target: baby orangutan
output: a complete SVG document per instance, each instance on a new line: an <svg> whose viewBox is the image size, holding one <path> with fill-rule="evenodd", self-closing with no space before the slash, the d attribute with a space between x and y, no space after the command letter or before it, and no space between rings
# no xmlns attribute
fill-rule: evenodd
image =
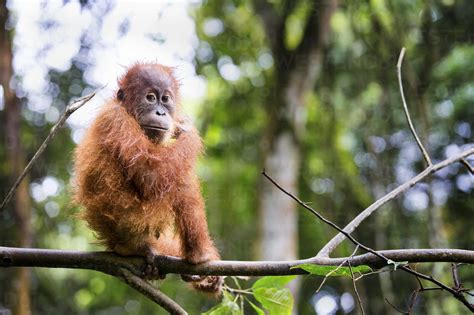
<svg viewBox="0 0 474 315"><path fill-rule="evenodd" d="M196 264L219 259L219 255L209 235L200 185L195 170L196 159L203 149L201 140L197 132L180 114L179 87L171 68L159 64L140 63L131 67L119 81L119 89L114 99L107 103L86 134L82 142L75 151L75 200L85 208L83 216L102 244L121 255L139 255L147 257L148 264L152 262L154 254L183 257L189 263ZM221 291L222 277L213 276L201 277L184 275L183 279L198 279L192 283L196 289L217 294ZM155 272L148 270L148 276Z"/></svg>

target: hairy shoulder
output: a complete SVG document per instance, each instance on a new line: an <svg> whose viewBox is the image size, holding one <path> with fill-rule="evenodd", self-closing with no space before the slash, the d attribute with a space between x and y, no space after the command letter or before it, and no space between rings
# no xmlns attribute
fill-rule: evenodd
<svg viewBox="0 0 474 315"><path fill-rule="evenodd" d="M137 155L148 155L153 148L153 144L146 138L137 121L128 113L124 107L112 102L106 104L90 128L86 137L92 138L96 143L102 146L112 154L121 157L131 158Z"/></svg>

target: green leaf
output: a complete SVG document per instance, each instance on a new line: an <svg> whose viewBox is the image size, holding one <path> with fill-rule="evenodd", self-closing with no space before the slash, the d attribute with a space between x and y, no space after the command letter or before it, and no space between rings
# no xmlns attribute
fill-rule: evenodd
<svg viewBox="0 0 474 315"><path fill-rule="evenodd" d="M240 308L239 304L235 301L233 296L229 293L224 291L223 298L221 302L208 311L204 313L201 314L204 315L243 315L243 311Z"/></svg>
<svg viewBox="0 0 474 315"><path fill-rule="evenodd" d="M312 264L302 264L293 267L290 269L302 269L308 272L313 275L326 276L329 274L329 276L345 276L352 277L351 272L349 267L325 266L318 265ZM358 266L352 267L352 272L362 274L367 273L373 271L370 267L366 265L362 265Z"/></svg>
<svg viewBox="0 0 474 315"><path fill-rule="evenodd" d="M290 315L293 307L293 297L289 289L285 288L274 288L259 287L254 290L254 296L258 302L260 302L265 309L268 310L270 315Z"/></svg>
<svg viewBox="0 0 474 315"><path fill-rule="evenodd" d="M249 300L247 299L248 302L256 312L257 314L258 315L265 315L265 312L259 307L253 303Z"/></svg>
<svg viewBox="0 0 474 315"><path fill-rule="evenodd" d="M284 287L297 276L268 276L261 278L254 283L252 287L255 299L267 310L268 310L270 315L290 314L293 307L293 298L289 289ZM256 311L258 315L265 314L262 310L254 305L249 301L251 305Z"/></svg>
<svg viewBox="0 0 474 315"><path fill-rule="evenodd" d="M253 284L252 289L256 290L255 289L263 287L268 288L282 288L295 278L297 276L266 276L268 277L263 277L258 280Z"/></svg>

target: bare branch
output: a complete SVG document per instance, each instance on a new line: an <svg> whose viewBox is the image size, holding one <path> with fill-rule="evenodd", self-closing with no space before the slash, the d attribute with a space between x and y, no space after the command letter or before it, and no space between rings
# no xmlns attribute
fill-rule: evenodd
<svg viewBox="0 0 474 315"><path fill-rule="evenodd" d="M0 247L0 267L38 267L84 269L93 270L116 276L121 276L120 268L124 268L139 276L147 265L144 257L124 257L111 252L88 252L8 247ZM155 256L154 265L164 274L173 273L177 274L208 275L262 276L271 275L297 275L308 274L304 270L291 268L298 265L308 263L323 265L338 266L342 264L347 266L348 257L334 258L314 257L306 259L287 261L212 261L204 264L192 265L179 258L168 256ZM474 251L459 249L400 249L396 250L382 250L376 252L393 261L407 261L411 263L438 262L445 262L474 264ZM351 257L351 266L367 265L378 268L386 266L386 261L371 253L368 253Z"/></svg>
<svg viewBox="0 0 474 315"><path fill-rule="evenodd" d="M355 281L358 281L365 277L370 276L377 274L379 274L387 272L391 272L394 271L387 268L383 268L375 271L365 273L361 274L357 277L356 276Z"/></svg>
<svg viewBox="0 0 474 315"><path fill-rule="evenodd" d="M123 277L122 269L126 269L136 276L140 276L147 264L146 260L142 257L123 257L111 252L88 252L53 250L22 248L0 247L0 267L42 267L84 269L95 270L118 277ZM241 275L254 276L277 275L290 275L307 274L306 271L292 267L307 263L337 266L349 258L325 258L315 257L308 259L289 261L214 261L197 265L192 265L179 258L166 256L155 256L154 264L164 274L171 273L201 275ZM363 245L359 244L361 248L372 252L366 254L355 256L351 259L351 266L368 265L376 267L386 266L387 260L417 262L455 262L474 263L474 251L454 249L390 250L376 252ZM458 291L448 287L433 278L401 266L400 269L411 273L436 284L452 294L464 304L474 310L474 306L470 305L463 296L464 291Z"/></svg>
<svg viewBox="0 0 474 315"><path fill-rule="evenodd" d="M78 99L74 101L67 106L65 111L59 119L57 123L52 127L48 135L44 141L34 155L18 178L12 186L0 206L0 212L2 211L11 199L21 182L30 170L32 166L43 152L47 146L55 136L59 130L64 124L71 114L88 102L94 97L99 90L103 89L103 86L92 93Z"/></svg>
<svg viewBox="0 0 474 315"><path fill-rule="evenodd" d="M466 160L468 159L463 158L462 160L461 158L461 163L467 168L471 175L474 175L474 167L469 163L470 162Z"/></svg>
<svg viewBox="0 0 474 315"><path fill-rule="evenodd" d="M365 312L363 306L362 301L360 297L359 293L357 289L356 282L352 268L351 262L351 258L349 258L348 263L352 281L355 294L356 294L357 299L362 315L365 315ZM356 251L358 248L359 247L356 247Z"/></svg>
<svg viewBox="0 0 474 315"><path fill-rule="evenodd" d="M359 246L366 251L371 253L383 260L387 264L393 263L393 260L386 257L382 254L363 244L358 241L351 235L343 230L331 221L325 218L315 210L310 207L299 199L294 195L288 191L283 188L277 183L269 176L264 171L263 175L268 179L280 190L285 194L302 206L314 214L321 220L332 227L337 230L341 233L354 244ZM398 269L431 282L444 290L448 292L455 298L468 308L469 310L474 311L474 305L468 302L463 294L464 292L452 288L444 284L438 280L430 276L423 274L401 264ZM474 147L472 150L474 151Z"/></svg>
<svg viewBox="0 0 474 315"><path fill-rule="evenodd" d="M393 304L386 298L385 299L385 300L391 307L397 311L402 314L407 314L407 311L405 311L397 307Z"/></svg>
<svg viewBox="0 0 474 315"><path fill-rule="evenodd" d="M334 269L327 273L321 282L319 286L316 291L317 294L321 289L329 277L336 272L346 264L355 254L359 248L359 246L356 246L350 257L342 262ZM352 273L352 268L351 271ZM350 266L350 263L349 264Z"/></svg>
<svg viewBox="0 0 474 315"><path fill-rule="evenodd" d="M399 186L381 198L377 200L353 219L353 220L344 227L343 231L349 233L353 232L360 224L374 212L384 205L412 187L416 184L421 181L429 175L441 169L461 160L466 157L474 154L474 148L462 152L438 163L430 166L413 178ZM324 257L328 257L330 253L334 251L337 246L344 241L345 237L342 233L339 233L334 237L318 252L317 256Z"/></svg>
<svg viewBox="0 0 474 315"><path fill-rule="evenodd" d="M423 283L422 283L420 278L418 277L416 277L416 279L419 285L419 288L424 289Z"/></svg>
<svg viewBox="0 0 474 315"><path fill-rule="evenodd" d="M413 308L417 299L419 292L423 289L419 288L413 291L410 296L410 303L408 307L407 314L412 314Z"/></svg>
<svg viewBox="0 0 474 315"><path fill-rule="evenodd" d="M404 112L411 131L416 140L417 144L421 151L426 162L428 167L432 165L432 162L426 150L420 140L412 123L408 109L404 94L403 85L402 81L401 68L406 49L403 47L400 53L400 54L397 65L397 70L400 92L404 109Z"/></svg>
<svg viewBox="0 0 474 315"><path fill-rule="evenodd" d="M171 314L178 314L176 315L188 314L182 307L159 290L141 278L135 275L125 268L121 268L122 280L130 286L149 298L156 303L162 307Z"/></svg>
<svg viewBox="0 0 474 315"><path fill-rule="evenodd" d="M462 287L462 285L459 279L457 265L458 264L452 263L452 275L455 289L456 288L461 289Z"/></svg>

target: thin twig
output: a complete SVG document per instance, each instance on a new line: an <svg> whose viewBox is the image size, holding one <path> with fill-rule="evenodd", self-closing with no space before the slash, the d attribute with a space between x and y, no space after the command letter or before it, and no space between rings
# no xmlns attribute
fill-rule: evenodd
<svg viewBox="0 0 474 315"><path fill-rule="evenodd" d="M474 148L472 148L455 155L436 164L430 166L410 180L399 186L381 198L377 200L353 219L353 220L344 227L344 232L351 233L367 218L374 212L380 208L386 203L394 199L402 193L406 191L431 174L441 169L461 160L466 157L474 154ZM318 252L317 256L324 257L328 257L331 252L341 243L344 241L345 237L343 233L339 233L334 237Z"/></svg>
<svg viewBox="0 0 474 315"><path fill-rule="evenodd" d="M419 293L421 293L429 291L439 291L444 289L439 287L433 287L425 288L421 285L421 281L420 283L420 287L414 290L413 291L410 296L410 303L406 312L403 312L407 314L412 314L413 310L414 306L415 308L416 301L418 297Z"/></svg>
<svg viewBox="0 0 474 315"><path fill-rule="evenodd" d="M420 292L429 291L439 291L444 289L437 287L427 287L429 288L424 288L421 290L420 291Z"/></svg>
<svg viewBox="0 0 474 315"><path fill-rule="evenodd" d="M121 268L121 279L130 286L141 293L149 298L153 301L171 314L184 315L188 314L182 307L162 292L141 278L135 275L125 268Z"/></svg>
<svg viewBox="0 0 474 315"><path fill-rule="evenodd" d="M393 304L386 298L385 297L385 301L393 308L397 311L403 314L407 314L407 311L403 311L403 310L397 307Z"/></svg>
<svg viewBox="0 0 474 315"><path fill-rule="evenodd" d="M351 264L351 258L349 258L348 263L349 268L351 275L354 291L356 295L358 302L362 315L365 315L365 312L363 306L362 301L360 297L359 293L357 289L356 282L355 280L354 275Z"/></svg>
<svg viewBox="0 0 474 315"><path fill-rule="evenodd" d="M420 289L424 289L423 283L422 283L420 278L418 277L416 277L416 279L418 283ZM413 266L407 265L407 268L409 268L414 270L416 270L411 267Z"/></svg>
<svg viewBox="0 0 474 315"><path fill-rule="evenodd" d="M474 175L474 168L469 162L467 159L463 158L460 162L467 168L470 173L470 174Z"/></svg>
<svg viewBox="0 0 474 315"><path fill-rule="evenodd" d="M388 265L391 260L380 253L364 245L358 241L351 235L345 231L337 225L331 221L325 218L319 213L315 210L307 205L294 195L282 187L274 180L263 170L263 175L277 187L281 191L289 197L295 201L303 207L311 212L319 219L332 227L340 232L354 244L359 246L366 251L371 253L384 260ZM442 288L446 291L450 293L458 300L470 310L474 312L474 305L469 303L466 299L462 293L444 284L431 276L426 275L411 269L403 265L398 267L399 269L433 283Z"/></svg>
<svg viewBox="0 0 474 315"><path fill-rule="evenodd" d="M452 275L454 284L454 288L458 289L462 289L462 285L459 279L457 265L454 263L452 263Z"/></svg>
<svg viewBox="0 0 474 315"><path fill-rule="evenodd" d="M226 285L225 284L224 289L227 291L231 293L243 294L252 295L254 294L249 290L245 290L232 288Z"/></svg>
<svg viewBox="0 0 474 315"><path fill-rule="evenodd" d="M410 305L409 303L407 313L410 314L411 314L415 305L419 292L423 290L422 288L418 288L413 291L410 296Z"/></svg>
<svg viewBox="0 0 474 315"><path fill-rule="evenodd" d="M92 93L78 99L74 101L67 106L65 111L54 126L50 130L48 135L34 155L20 175L10 189L8 193L2 202L0 206L0 212L2 211L11 199L18 188L21 182L28 173L33 165L46 148L50 141L54 138L58 131L64 124L71 114L81 107L93 98L99 90L103 89L103 86Z"/></svg>
<svg viewBox="0 0 474 315"><path fill-rule="evenodd" d="M318 288L317 287L316 293L320 293L319 292L327 280L332 274L336 272L341 268L354 256L357 251L359 247L360 246L356 246L353 252L348 259L347 259L340 263L337 267L326 274L323 279L321 283Z"/></svg>
<svg viewBox="0 0 474 315"><path fill-rule="evenodd" d="M397 70L399 86L405 115L411 131L417 143L417 144L421 151L426 162L428 167L432 165L432 162L426 150L420 140L413 125L408 109L404 94L403 87L401 71L401 68L406 49L403 47L400 53L397 65Z"/></svg>
<svg viewBox="0 0 474 315"><path fill-rule="evenodd" d="M365 277L370 276L377 274L379 274L387 272L392 272L393 270L394 269L390 269L384 268L385 269L381 269L374 271L361 274L354 280L357 281L358 281Z"/></svg>
<svg viewBox="0 0 474 315"><path fill-rule="evenodd" d="M342 268L344 264L346 264L348 260L344 260L346 261L341 262L337 267L326 274L318 287L315 292L315 293L319 293L323 286L326 282L329 276L336 272L341 268Z"/></svg>

